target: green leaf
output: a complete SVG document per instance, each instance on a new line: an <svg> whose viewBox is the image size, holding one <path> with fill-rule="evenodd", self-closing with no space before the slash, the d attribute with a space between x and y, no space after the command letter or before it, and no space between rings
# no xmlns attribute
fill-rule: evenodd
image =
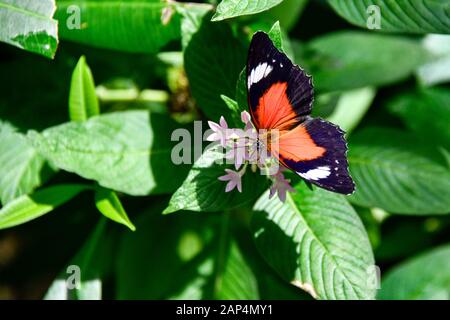
<svg viewBox="0 0 450 320"><path fill-rule="evenodd" d="M222 0L217 7L216 12L211 20L214 21L218 21L235 17L245 15L249 15L259 13L267 10L281 3L284 0Z"/></svg>
<svg viewBox="0 0 450 320"><path fill-rule="evenodd" d="M317 299L373 299L375 295L375 289L368 280L371 276L370 269L374 262L373 256L367 234L357 214L343 196L320 189L312 191L308 188L296 185L296 193L288 194L285 204L277 198L268 199L268 191L255 204L251 225L256 245L259 251L265 259L280 275L284 280L303 289Z"/></svg>
<svg viewBox="0 0 450 320"><path fill-rule="evenodd" d="M42 55L49 58L53 58L56 52L58 41L58 30L57 21L52 18L55 11L55 4L54 0L41 0L37 1L19 0L0 0L0 21L2 21L2 27L0 30L0 41L13 45L22 49Z"/></svg>
<svg viewBox="0 0 450 320"><path fill-rule="evenodd" d="M110 219L116 222L127 226L130 230L135 231L136 229L132 222L131 222L118 197L115 192L110 190L99 187L100 188L96 188L95 195L95 200L97 209L105 216Z"/></svg>
<svg viewBox="0 0 450 320"><path fill-rule="evenodd" d="M79 251L75 256L65 267L49 287L44 298L46 300L102 300L103 282L110 272L111 267L114 263L114 258L116 250L117 235L108 227L106 218L102 218L98 223L92 233ZM67 284L75 285L75 280L79 280L78 287L72 288L68 288ZM79 270L79 279L73 276ZM70 278L74 278L72 282Z"/></svg>
<svg viewBox="0 0 450 320"><path fill-rule="evenodd" d="M443 245L404 262L387 273L382 282L381 290L379 291L378 298L385 300L450 300L450 245Z"/></svg>
<svg viewBox="0 0 450 320"><path fill-rule="evenodd" d="M293 28L298 21L300 16L308 2L308 0L283 0L283 2L267 11L262 13L263 14L258 15L259 19L263 19L267 18L271 21L279 21L281 25L282 29L288 31Z"/></svg>
<svg viewBox="0 0 450 320"><path fill-rule="evenodd" d="M205 4L186 4L184 5L178 5L176 8L182 17L181 20L181 30L182 44L182 48L185 49L189 43L192 37L200 28L203 20L208 12L212 10L212 6Z"/></svg>
<svg viewBox="0 0 450 320"><path fill-rule="evenodd" d="M206 216L188 213L181 215L161 216L159 207L151 207L140 215L136 221L137 232L125 234L123 240L118 249L117 267L116 271L117 299L255 299L259 298L256 278L243 258L244 254L237 245L230 228L228 213L212 214Z"/></svg>
<svg viewBox="0 0 450 320"><path fill-rule="evenodd" d="M427 51L416 41L401 37L350 31L332 33L313 40L307 44L306 52L314 58L304 58L308 68L313 77L314 83L318 90L328 91L345 90L369 86L381 86L404 80L414 72L416 68L426 62L429 55ZM398 59L401 55L402 59Z"/></svg>
<svg viewBox="0 0 450 320"><path fill-rule="evenodd" d="M277 48L281 51L283 51L283 43L282 34L279 21L276 21L271 28L268 33L268 35L272 41L276 48Z"/></svg>
<svg viewBox="0 0 450 320"><path fill-rule="evenodd" d="M450 90L442 88L430 88L414 92L400 95L392 101L388 103L388 109L393 113L401 118L408 128L416 132L416 134L432 141L436 145L440 145L450 150L450 103Z"/></svg>
<svg viewBox="0 0 450 320"><path fill-rule="evenodd" d="M30 193L37 187L41 185L43 178L41 174L44 167L45 161L31 145L24 135L8 130L2 130L0 133L0 200L3 205L22 195ZM0 124L0 129L4 126Z"/></svg>
<svg viewBox="0 0 450 320"><path fill-rule="evenodd" d="M242 178L242 194L236 188L229 192L225 192L226 182L218 180L218 177L222 176L227 173L223 170L228 167L224 164L217 164L225 158L223 152L213 147L205 151L199 159L195 162L186 179L181 186L173 195L170 200L168 207L164 210L164 214L172 213L180 210L201 211L220 211L225 209L229 209L243 205L252 201L262 193L264 189L268 187L267 179L258 172L254 173L248 167L246 173Z"/></svg>
<svg viewBox="0 0 450 320"><path fill-rule="evenodd" d="M230 97L234 96L236 88L235 85L241 70L245 63L246 55L246 51L239 40L235 38L229 25L225 23L212 23L208 21L210 15L206 15L199 30L193 35L184 52L185 69L189 80L192 94L195 99L198 106L206 115L209 118L216 121L222 116L226 116L227 109L220 97L222 94Z"/></svg>
<svg viewBox="0 0 450 320"><path fill-rule="evenodd" d="M24 195L17 198L8 203L0 209L0 229L10 228L11 227L16 226L37 218L49 212L73 198L81 192L88 189L89 187L82 185L59 185L53 186L36 191L33 195Z"/></svg>
<svg viewBox="0 0 450 320"><path fill-rule="evenodd" d="M422 215L431 214L445 214L449 212L450 204L450 171L444 165L440 155L436 150L421 142L417 137L398 130L390 129L373 128L354 135L350 139L348 156L351 174L356 184L356 192L348 199L358 205L368 207L377 207L393 213Z"/></svg>
<svg viewBox="0 0 450 320"><path fill-rule="evenodd" d="M50 128L41 133L31 132L29 135L38 151L55 166L64 170L75 173L87 179L96 180L101 186L132 195L142 195L173 192L182 182L188 169L185 165L172 166L171 151L174 144L170 141L172 132L179 126L166 115L152 114L145 111L128 111L126 112L117 112L93 117L84 122L73 122Z"/></svg>
<svg viewBox="0 0 450 320"><path fill-rule="evenodd" d="M231 116L229 123L230 128L231 127L238 128L243 126L243 124L241 120L241 112L245 110L245 109L238 105L237 102L230 98L224 95L221 95L222 100L224 101L229 110L230 111L226 114L230 114Z"/></svg>
<svg viewBox="0 0 450 320"><path fill-rule="evenodd" d="M84 121L91 117L99 114L100 113L98 100L96 96L94 80L90 69L86 62L84 55L79 60L72 75L71 85L69 97L69 107L70 119L73 121Z"/></svg>
<svg viewBox="0 0 450 320"><path fill-rule="evenodd" d="M376 91L373 87L364 87L366 88L356 89L344 92L340 96L336 106L331 115L326 119L336 124L348 134L359 124L371 105L375 97Z"/></svg>
<svg viewBox="0 0 450 320"><path fill-rule="evenodd" d="M450 80L450 35L442 35L430 34L425 37L423 41L424 46L434 57L431 61L419 67L419 68L416 72L418 78L421 83L426 86L431 86L442 83L449 82Z"/></svg>
<svg viewBox="0 0 450 320"><path fill-rule="evenodd" d="M101 48L119 50L128 52L155 53L171 41L180 38L180 17L175 11L174 5L157 1L146 1L138 0L118 1L108 0L104 1L88 0L59 0L56 16L59 22L59 34L62 39L69 40Z"/></svg>
<svg viewBox="0 0 450 320"><path fill-rule="evenodd" d="M327 0L333 9L342 17L351 23L364 28L368 28L368 21L371 17L375 17L376 13L370 10L370 6L378 6L380 17L380 31L389 32L430 33L450 33L450 26L448 22L449 16L450 4L445 0L369 0L362 2L358 0Z"/></svg>

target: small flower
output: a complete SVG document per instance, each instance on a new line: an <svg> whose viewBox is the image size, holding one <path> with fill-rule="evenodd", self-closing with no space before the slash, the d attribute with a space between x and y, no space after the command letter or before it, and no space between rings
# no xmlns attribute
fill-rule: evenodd
<svg viewBox="0 0 450 320"><path fill-rule="evenodd" d="M212 121L208 121L209 126L213 132L214 133L210 134L207 138L207 141L220 141L220 144L224 147L226 146L227 140L228 129L228 125L226 121L222 115L218 124Z"/></svg>
<svg viewBox="0 0 450 320"><path fill-rule="evenodd" d="M227 174L218 178L219 180L224 181L228 181L227 186L226 184L225 192L229 192L235 188L236 187L239 192L242 192L242 181L241 183L242 172L238 172L228 169L224 170L228 173Z"/></svg>
<svg viewBox="0 0 450 320"><path fill-rule="evenodd" d="M254 129L253 125L251 121L251 117L249 113L246 111L242 111L241 114L241 120L245 125L245 126L244 130L247 131L249 130Z"/></svg>
<svg viewBox="0 0 450 320"><path fill-rule="evenodd" d="M287 191L291 192L295 192L295 189L290 186L290 180L286 179L285 178L282 172L282 170L279 170L277 174L274 177L273 183L270 189L269 198L269 199L272 198L277 192L279 199L283 202L285 202L286 198L286 193Z"/></svg>

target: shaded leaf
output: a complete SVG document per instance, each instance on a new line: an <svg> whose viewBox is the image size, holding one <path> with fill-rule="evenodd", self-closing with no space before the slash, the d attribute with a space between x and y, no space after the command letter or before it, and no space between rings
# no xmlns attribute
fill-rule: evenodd
<svg viewBox="0 0 450 320"><path fill-rule="evenodd" d="M442 88L431 88L421 90L417 92L409 93L400 95L392 101L388 103L389 110L397 116L401 117L406 126L415 131L417 135L434 142L432 144L440 145L450 150L450 103L450 90Z"/></svg>
<svg viewBox="0 0 450 320"><path fill-rule="evenodd" d="M28 51L40 54L49 58L53 58L56 52L58 41L58 30L57 21L52 18L55 11L55 0L49 0L32 1L24 0L0 0L0 21L2 21L2 27L0 30L0 40L7 43Z"/></svg>
<svg viewBox="0 0 450 320"><path fill-rule="evenodd" d="M192 37L184 52L185 69L189 80L192 94L195 99L198 106L206 115L206 116L216 122L222 115L226 115L227 109L220 97L222 94L231 97L235 94L235 86L240 71L245 64L246 56L246 51L240 42L235 38L229 25L225 23L212 23L208 21L210 15L206 15L199 30Z"/></svg>
<svg viewBox="0 0 450 320"><path fill-rule="evenodd" d="M117 299L259 299L255 277L243 258L243 254L236 245L229 230L228 218L225 214L201 216L193 214L162 216L160 208L152 207L137 219L137 232L125 234L119 249L117 269Z"/></svg>
<svg viewBox="0 0 450 320"><path fill-rule="evenodd" d="M436 150L421 143L418 138L398 130L390 129L372 128L351 136L348 157L350 165L350 171L356 185L356 192L348 198L354 203L366 207L378 207L393 213L408 214L444 214L449 212L450 204L450 171L444 165L441 157Z"/></svg>
<svg viewBox="0 0 450 320"><path fill-rule="evenodd" d="M55 208L65 203L83 191L88 189L89 187L82 185L57 185L39 190L31 195L24 195L19 197L8 203L0 209L0 229L3 229L19 225L39 217L50 212Z"/></svg>
<svg viewBox="0 0 450 320"><path fill-rule="evenodd" d="M267 191L255 204L251 225L257 248L269 264L288 282L303 289L317 299L373 299L376 291L368 280L370 276L369 269L374 263L373 256L367 234L357 214L343 196L320 189L312 191L304 186L296 185L296 193L288 194L286 202L282 203L277 198L269 199Z"/></svg>
<svg viewBox="0 0 450 320"><path fill-rule="evenodd" d="M382 282L382 285L378 295L378 299L401 300L450 300L450 245L445 245L426 252L404 262L387 273Z"/></svg>
<svg viewBox="0 0 450 320"><path fill-rule="evenodd" d="M115 234L108 229L107 221L104 217L98 223L92 233L76 255L67 265L49 287L44 298L46 300L98 300L102 299L103 293L103 282L109 273L114 260L113 259L116 248L116 240ZM69 278L74 276L77 271L80 270L78 287L69 288L67 284L74 284Z"/></svg>

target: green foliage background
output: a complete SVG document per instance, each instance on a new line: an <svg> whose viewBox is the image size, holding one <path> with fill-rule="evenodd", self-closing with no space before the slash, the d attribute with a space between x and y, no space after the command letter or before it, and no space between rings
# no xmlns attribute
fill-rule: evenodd
<svg viewBox="0 0 450 320"><path fill-rule="evenodd" d="M202 3L150 0L42 0L38 2L19 0L0 0L0 203L0 298L96 299L450 299L450 3L445 0L212 0ZM339 125L348 133L350 170L358 190L347 197L316 188L310 189L298 178L291 176L296 192L289 195L285 203L267 197L268 182L263 176L248 174L243 182L243 193L225 193L225 184L217 179L226 167L214 163L219 155L214 149L206 150L193 165L176 165L171 162L172 132L179 127L193 132L193 120L216 121L223 115L231 125L239 124L239 111L247 109L244 69L248 45L254 31L266 30L276 45L313 77L316 95L313 113ZM65 285L74 264L81 269L81 286L70 291ZM369 30L366 22L373 17L374 4L381 10L381 29Z"/></svg>

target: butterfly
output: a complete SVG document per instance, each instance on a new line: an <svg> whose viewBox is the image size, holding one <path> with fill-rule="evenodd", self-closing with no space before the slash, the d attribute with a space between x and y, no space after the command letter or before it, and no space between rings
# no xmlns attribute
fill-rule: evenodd
<svg viewBox="0 0 450 320"><path fill-rule="evenodd" d="M347 144L344 137L344 132L337 126L323 119L311 117L314 91L312 80L299 66L293 64L287 56L276 48L267 34L263 32L257 32L253 36L250 44L246 69L248 101L252 121L257 130L277 131L277 133L266 145L267 149L273 153L282 165L294 171L303 179L324 189L343 194L352 194L355 188L354 183L348 171L347 150Z"/></svg>

